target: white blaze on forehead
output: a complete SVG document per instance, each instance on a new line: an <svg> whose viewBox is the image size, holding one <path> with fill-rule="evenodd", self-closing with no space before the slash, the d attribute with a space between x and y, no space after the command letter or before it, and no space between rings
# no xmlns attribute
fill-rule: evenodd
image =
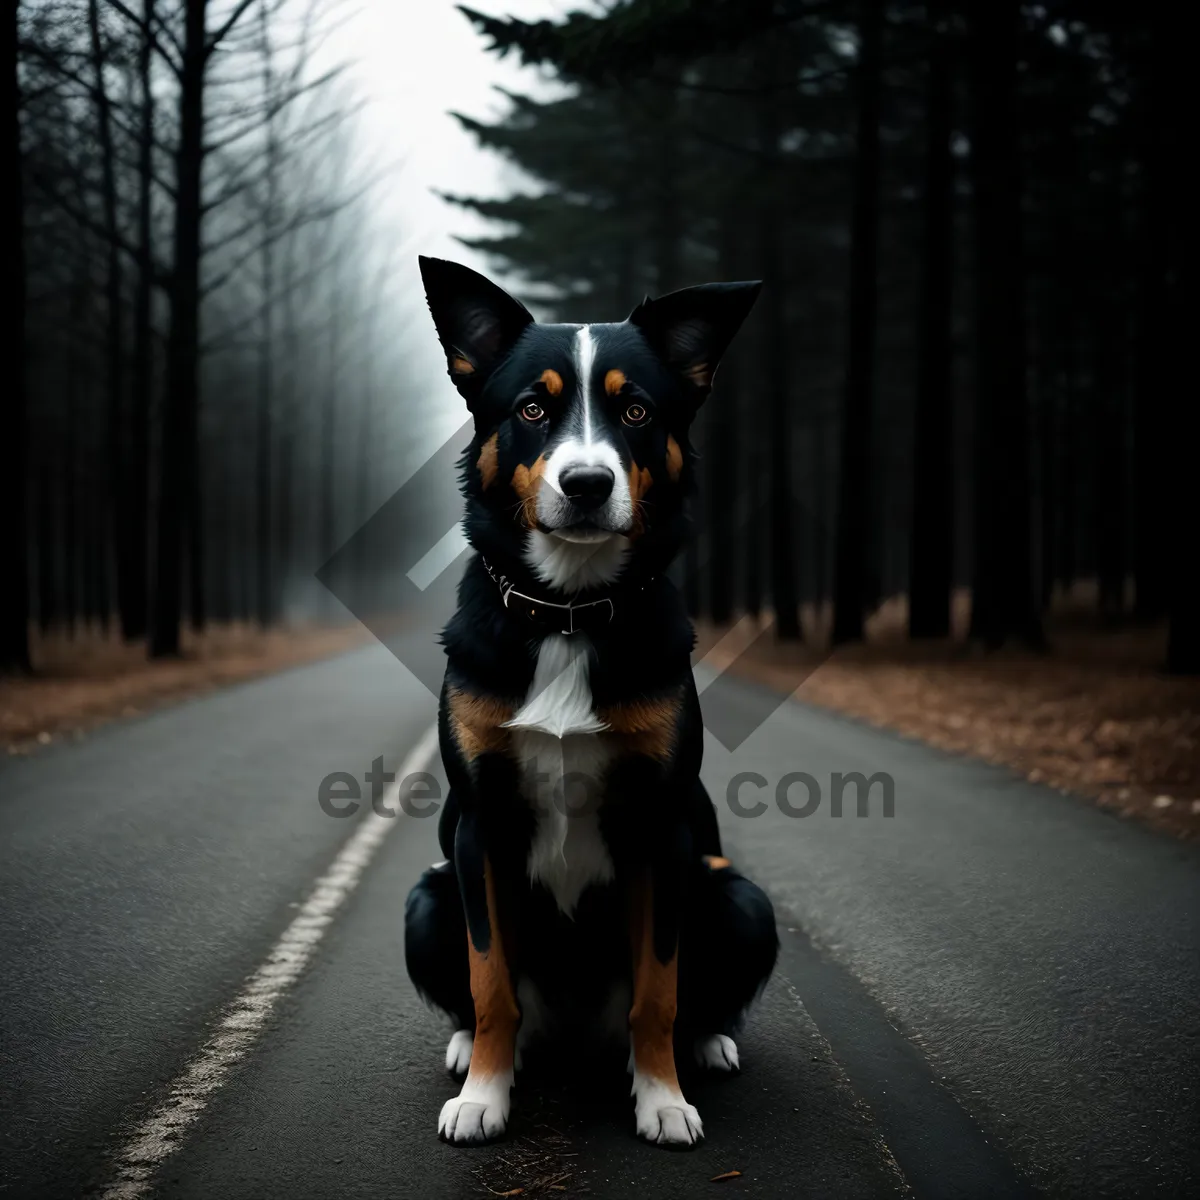
<svg viewBox="0 0 1200 1200"><path fill-rule="evenodd" d="M563 439L551 447L538 494L538 516L544 528L552 531L576 523L580 515L562 494L561 476L572 467L606 467L612 472L614 480L611 496L601 508L587 515L597 530L617 534L627 533L633 524L633 506L628 477L617 446L594 427L592 406L591 385L595 369L597 347L589 325L576 329L574 340L574 363L577 380L576 409L564 431ZM572 586L561 578L565 564L547 564L546 546L535 544L528 547L541 577L557 586ZM602 577L618 572L628 545L622 542L620 551L596 560ZM568 572L579 577L573 583L576 588L587 585L586 572ZM590 560L592 552L588 551L584 558Z"/></svg>
<svg viewBox="0 0 1200 1200"><path fill-rule="evenodd" d="M583 439L584 445L591 444L591 433L590 387L595 359L595 344L588 325L584 325L576 332L574 355L582 419Z"/></svg>

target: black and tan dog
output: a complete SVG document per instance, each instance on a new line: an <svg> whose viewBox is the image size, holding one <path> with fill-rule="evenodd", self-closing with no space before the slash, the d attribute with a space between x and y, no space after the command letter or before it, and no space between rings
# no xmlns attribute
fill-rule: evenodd
<svg viewBox="0 0 1200 1200"><path fill-rule="evenodd" d="M406 915L406 963L416 987L455 1022L446 1065L466 1077L461 1093L440 1111L439 1134L464 1145L499 1136L507 1123L514 1071L530 1033L550 1027L569 1037L610 1027L629 1046L637 1133L661 1145L693 1145L702 1135L701 1118L679 1090L675 1047L713 1070L737 1069L736 1026L773 969L778 942L767 896L722 858L715 811L698 778L702 749L701 715L689 660L694 636L679 594L663 573L682 544L693 462L687 434L724 351L756 299L758 283L713 284L644 301L624 323L538 325L523 306L482 276L457 264L423 257L420 264L430 307L452 379L474 416L475 436L462 462L466 533L474 551L459 589L459 608L443 633L448 662L439 716L441 750L451 789L438 829L445 861L428 870L409 896Z"/></svg>

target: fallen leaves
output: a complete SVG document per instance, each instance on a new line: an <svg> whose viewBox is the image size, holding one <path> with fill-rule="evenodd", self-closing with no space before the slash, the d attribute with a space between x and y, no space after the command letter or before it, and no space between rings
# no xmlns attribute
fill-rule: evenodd
<svg viewBox="0 0 1200 1200"><path fill-rule="evenodd" d="M250 625L214 625L199 635L187 630L181 659L148 661L144 643L124 643L115 631L106 636L94 631L81 631L74 639L55 634L35 636L32 649L36 670L34 676L0 676L0 743L12 754L26 753L64 736L76 737L107 720L136 713L171 700L343 651L364 640L362 626L282 628L262 632Z"/></svg>
<svg viewBox="0 0 1200 1200"><path fill-rule="evenodd" d="M734 1169L715 1176L710 1179L710 1182L724 1182L742 1176L742 1171Z"/></svg>
<svg viewBox="0 0 1200 1200"><path fill-rule="evenodd" d="M876 725L891 728L944 749L1014 768L1034 783L1087 797L1126 816L1134 816L1180 837L1200 837L1200 681L1166 677L1158 671L1166 649L1162 629L1105 629L1050 624L1051 654L1008 652L980 656L949 642L916 644L897 639L844 648L830 657L809 645L780 644L767 637L755 643L752 630L722 642L722 664L805 701L840 710ZM701 644L714 644L725 631L700 629Z"/></svg>

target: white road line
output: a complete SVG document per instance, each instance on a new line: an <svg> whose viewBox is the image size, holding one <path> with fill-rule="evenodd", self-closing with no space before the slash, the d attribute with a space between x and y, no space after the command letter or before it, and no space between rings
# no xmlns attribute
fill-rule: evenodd
<svg viewBox="0 0 1200 1200"><path fill-rule="evenodd" d="M371 860L401 817L383 817L372 811L360 822L325 873L316 882L295 918L222 1016L213 1035L183 1069L162 1104L131 1133L115 1160L114 1177L102 1194L103 1200L133 1200L149 1193L158 1167L182 1146L188 1132L241 1059L248 1053L280 998L296 983L313 956L339 908L354 890ZM426 770L437 746L437 725L428 728L396 772L397 779L380 806L398 813L397 795L405 777Z"/></svg>

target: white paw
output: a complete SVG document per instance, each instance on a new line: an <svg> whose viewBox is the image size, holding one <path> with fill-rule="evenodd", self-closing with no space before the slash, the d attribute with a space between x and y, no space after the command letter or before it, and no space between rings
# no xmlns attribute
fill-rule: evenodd
<svg viewBox="0 0 1200 1200"><path fill-rule="evenodd" d="M635 1073L632 1091L635 1101L635 1121L637 1134L646 1140L660 1145L679 1146L693 1145L703 1139L702 1122L695 1107L687 1103L677 1087L669 1086L651 1077Z"/></svg>
<svg viewBox="0 0 1200 1200"><path fill-rule="evenodd" d="M466 1029L461 1029L454 1032L447 1046L445 1059L447 1071L458 1077L464 1076L467 1072L472 1057L474 1036L473 1031Z"/></svg>
<svg viewBox="0 0 1200 1200"><path fill-rule="evenodd" d="M699 1066L712 1070L731 1073L739 1070L738 1049L733 1039L723 1034L715 1034L710 1036L696 1039L694 1046L694 1059Z"/></svg>
<svg viewBox="0 0 1200 1200"><path fill-rule="evenodd" d="M511 1072L488 1080L473 1082L470 1078L465 1082L461 1094L447 1101L441 1110L438 1129L439 1137L450 1143L461 1145L477 1144L492 1140L504 1134L509 1112L509 1092L512 1081Z"/></svg>

